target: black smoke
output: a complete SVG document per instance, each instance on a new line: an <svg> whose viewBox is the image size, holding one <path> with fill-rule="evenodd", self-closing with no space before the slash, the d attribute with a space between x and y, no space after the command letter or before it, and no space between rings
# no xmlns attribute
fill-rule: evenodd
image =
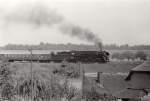
<svg viewBox="0 0 150 101"><path fill-rule="evenodd" d="M94 42L97 47L101 50L102 50L102 43L101 39L90 30L85 28L83 28L77 25L70 23L63 23L65 24L61 24L59 28L59 29L63 34L67 34L73 37L76 37L80 39L81 40L85 40L89 42Z"/></svg>
<svg viewBox="0 0 150 101"><path fill-rule="evenodd" d="M56 10L52 9L48 6L44 4L40 3L35 3L33 4L25 4L16 6L16 8L10 12L6 13L4 16L4 20L7 26L8 25L19 24L23 24L34 25L39 27L43 26L47 26L47 27L51 28L51 26L56 25L58 29L62 34L69 35L73 37L76 37L82 40L88 41L91 42L98 43L102 45L101 41L96 34L95 34L90 30L86 28L82 28L81 26L71 23L67 23L69 22L60 14L58 14Z"/></svg>
<svg viewBox="0 0 150 101"><path fill-rule="evenodd" d="M16 6L16 8L10 12L6 13L6 15L4 15L4 18L5 22L7 25L12 24L26 24L40 26L47 25L45 26L50 26L60 23L62 20L63 22L63 17L59 14L56 12L56 10L50 8L43 4L37 3L33 4L28 4L20 5Z"/></svg>

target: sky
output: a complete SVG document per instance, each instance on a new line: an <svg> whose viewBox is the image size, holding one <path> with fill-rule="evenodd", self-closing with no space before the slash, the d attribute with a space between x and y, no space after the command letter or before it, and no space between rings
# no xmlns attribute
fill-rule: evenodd
<svg viewBox="0 0 150 101"><path fill-rule="evenodd" d="M0 46L3 46L9 43L14 44L39 44L40 42L49 43L64 43L87 44L91 44L98 40L105 44L116 44L120 45L124 44L135 45L150 45L150 1L146 0L0 0ZM93 39L88 39L91 38Z"/></svg>

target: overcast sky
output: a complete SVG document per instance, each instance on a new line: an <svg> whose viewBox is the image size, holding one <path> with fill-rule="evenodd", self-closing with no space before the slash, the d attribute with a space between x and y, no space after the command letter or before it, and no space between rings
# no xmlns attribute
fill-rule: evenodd
<svg viewBox="0 0 150 101"><path fill-rule="evenodd" d="M1 46L5 45L9 43L18 44L39 44L40 42L57 43L75 43L79 44L81 43L88 44L92 42L83 38L83 37L71 35L67 31L68 35L63 33L58 28L63 22L79 26L83 29L88 29L105 44L111 44L115 43L120 45L123 44L135 45L144 44L150 44L150 1L142 0L0 0L0 45ZM27 19L33 13L29 11L35 7L35 10L37 10L31 19ZM44 17L47 16L46 12L53 12L49 15L54 19L51 22L51 18ZM40 9L40 13L38 13L38 8L42 7L43 10ZM48 19L49 23L47 23L45 19ZM40 16L42 20L38 18ZM44 22L40 22L44 20ZM54 14L54 16L51 15ZM38 19L38 24L37 22Z"/></svg>

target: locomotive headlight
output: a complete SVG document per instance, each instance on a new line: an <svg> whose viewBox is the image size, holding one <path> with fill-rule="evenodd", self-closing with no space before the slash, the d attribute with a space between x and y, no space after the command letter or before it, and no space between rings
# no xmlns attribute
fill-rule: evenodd
<svg viewBox="0 0 150 101"><path fill-rule="evenodd" d="M71 53L71 55L75 55L75 53Z"/></svg>

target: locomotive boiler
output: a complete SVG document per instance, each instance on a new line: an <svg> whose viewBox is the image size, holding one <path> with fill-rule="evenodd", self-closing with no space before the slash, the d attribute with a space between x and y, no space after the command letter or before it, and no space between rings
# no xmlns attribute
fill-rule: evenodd
<svg viewBox="0 0 150 101"><path fill-rule="evenodd" d="M106 51L71 51L67 52L60 52L53 56L51 57L55 60L57 60L53 58L57 58L56 57L58 58L69 62L78 62L91 63L95 62L104 63L109 61L109 53Z"/></svg>
<svg viewBox="0 0 150 101"><path fill-rule="evenodd" d="M109 53L106 51L61 51L63 52L52 53L48 53L42 54L38 53L34 54L33 52L32 57L30 53L22 54L15 54L11 53L7 54L0 54L0 59L6 59L10 62L19 61L30 61L32 60L34 62L60 62L64 61L73 62L77 62L92 63L96 62L101 63L105 63L109 61Z"/></svg>

